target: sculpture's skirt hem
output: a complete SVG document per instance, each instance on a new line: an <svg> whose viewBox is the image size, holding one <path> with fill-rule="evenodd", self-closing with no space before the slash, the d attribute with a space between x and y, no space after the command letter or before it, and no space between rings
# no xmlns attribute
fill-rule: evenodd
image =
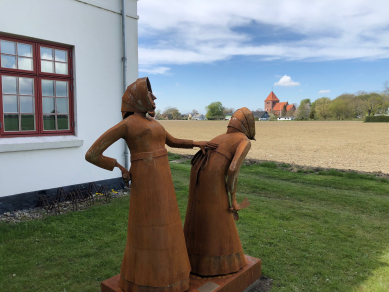
<svg viewBox="0 0 389 292"><path fill-rule="evenodd" d="M189 288L189 277L185 279L182 281L163 287L158 287L146 286L138 285L133 282L126 280L121 274L120 276L120 288L125 292L180 292L187 291Z"/></svg>
<svg viewBox="0 0 389 292"><path fill-rule="evenodd" d="M192 268L191 273L203 276L209 276L224 275L234 273L238 271L244 267L247 263L245 256L242 250L236 253L224 256L218 256L214 257L206 256L195 254L189 254L189 258L190 262Z"/></svg>

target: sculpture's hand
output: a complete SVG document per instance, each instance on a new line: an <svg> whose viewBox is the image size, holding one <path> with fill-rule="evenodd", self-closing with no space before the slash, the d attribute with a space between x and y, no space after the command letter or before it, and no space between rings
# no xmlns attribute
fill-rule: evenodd
<svg viewBox="0 0 389 292"><path fill-rule="evenodd" d="M236 221L240 220L239 219L238 211L247 207L251 204L250 203L246 197L241 204L238 203L236 199L236 196L235 192L231 194L231 201L232 207L229 208L229 211L233 213L234 219Z"/></svg>
<svg viewBox="0 0 389 292"><path fill-rule="evenodd" d="M122 166L121 166L117 161L115 166L119 168L121 170L122 174L123 181L124 181L127 187L129 187L129 182L131 179L131 174L127 169Z"/></svg>
<svg viewBox="0 0 389 292"><path fill-rule="evenodd" d="M206 148L215 149L218 147L218 144L213 143L205 141L193 141L193 146L196 147L200 147L202 151L203 154L205 154L205 150Z"/></svg>
<svg viewBox="0 0 389 292"><path fill-rule="evenodd" d="M193 141L193 146L196 147L200 147L203 153L204 155L205 153L205 149L207 142L208 141Z"/></svg>
<svg viewBox="0 0 389 292"><path fill-rule="evenodd" d="M131 179L131 173L128 171L124 169L124 171L122 171L122 176L123 180L125 183L128 188L129 186L129 182Z"/></svg>

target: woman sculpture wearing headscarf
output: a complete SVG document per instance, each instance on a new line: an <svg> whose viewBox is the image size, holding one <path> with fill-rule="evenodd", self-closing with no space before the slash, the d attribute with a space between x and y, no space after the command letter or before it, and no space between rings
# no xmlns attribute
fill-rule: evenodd
<svg viewBox="0 0 389 292"><path fill-rule="evenodd" d="M251 146L250 140L255 138L255 122L252 112L246 108L241 108L236 111L232 117L228 126L227 133L218 136L207 143L206 153L198 152L192 160L192 167L190 181L189 198L184 229L185 236L192 273L204 276L223 275L236 272L247 264L234 220L238 220L237 211L250 205L246 198L241 205L237 203L235 194L237 187L238 176L241 165ZM231 193L231 204L228 194Z"/></svg>
<svg viewBox="0 0 389 292"><path fill-rule="evenodd" d="M186 148L200 147L204 150L205 142L196 142L174 138L154 119L146 116L147 112L152 118L155 114L155 99L148 78L141 78L128 87L122 99L122 110L123 121L107 131L91 146L86 155L86 160L104 169L113 170L115 166L121 169L125 183L132 179L127 240L120 274L120 288L127 292L133 291L162 292L177 292L186 291L189 287L189 280L190 266L186 248L182 225L175 193L165 144L171 147ZM103 152L112 144L121 138L125 139L130 150L131 158L131 173L119 164L115 159L103 156Z"/></svg>

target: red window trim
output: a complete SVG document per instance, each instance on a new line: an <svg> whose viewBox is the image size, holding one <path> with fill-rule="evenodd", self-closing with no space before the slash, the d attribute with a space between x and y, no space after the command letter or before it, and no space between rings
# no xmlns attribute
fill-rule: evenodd
<svg viewBox="0 0 389 292"><path fill-rule="evenodd" d="M0 120L1 124L0 133L0 138L36 136L47 136L70 135L74 135L74 111L73 78L73 64L72 47L67 45L60 45L51 43L46 41L34 40L26 38L16 37L12 37L8 35L0 34L0 39L8 41L24 43L32 45L33 53L33 71L5 68L1 68L1 57L0 60ZM32 78L34 79L35 109L35 131L13 132L5 132L3 109L2 78L3 75L10 76ZM41 79L51 80L68 81L69 83L69 130L43 131L43 125L42 94L41 87ZM42 46L50 48L63 50L68 52L68 75L51 73L42 73L40 70L40 47Z"/></svg>

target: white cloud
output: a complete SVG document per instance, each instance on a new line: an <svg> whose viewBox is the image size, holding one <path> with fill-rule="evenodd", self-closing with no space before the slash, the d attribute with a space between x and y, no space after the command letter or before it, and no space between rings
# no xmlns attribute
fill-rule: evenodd
<svg viewBox="0 0 389 292"><path fill-rule="evenodd" d="M301 84L298 82L294 82L291 78L290 76L285 75L277 82L273 84L276 86L288 86L286 87L294 86L298 86Z"/></svg>
<svg viewBox="0 0 389 292"><path fill-rule="evenodd" d="M376 60L389 57L389 19L387 15L389 0L326 0L281 0L277 1L267 0L212 0L186 0L183 6L181 0L143 0L138 2L139 26L139 64L152 67L174 64L209 63L228 59L234 56L257 56L260 60L269 61L277 59L290 60L342 60L359 58ZM261 43L255 42L258 36L263 36Z"/></svg>
<svg viewBox="0 0 389 292"><path fill-rule="evenodd" d="M317 93L321 94L328 93L332 90L321 90Z"/></svg>
<svg viewBox="0 0 389 292"><path fill-rule="evenodd" d="M147 67L141 67L140 69L139 67L139 72L143 72L151 74L166 74L170 69L171 68L165 67L151 67L153 68Z"/></svg>

